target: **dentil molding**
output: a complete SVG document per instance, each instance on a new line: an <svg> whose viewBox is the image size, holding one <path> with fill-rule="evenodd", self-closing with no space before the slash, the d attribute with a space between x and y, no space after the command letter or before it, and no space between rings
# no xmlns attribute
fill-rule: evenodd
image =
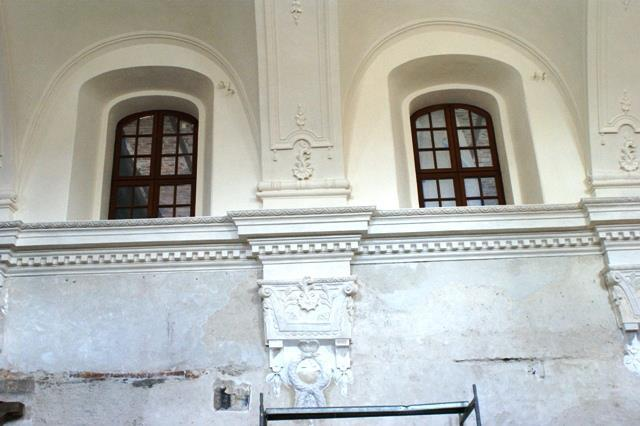
<svg viewBox="0 0 640 426"><path fill-rule="evenodd" d="M640 253L640 197L586 199L581 204L478 207L425 209L377 210L373 207L352 206L337 208L322 208L233 211L222 217L33 223L14 221L0 222L0 266L8 274L52 274L76 271L157 270L188 267L205 268L258 267L259 262L286 262L288 258L326 260L349 259L354 263L382 263L559 255L597 255L603 252L610 267L637 264Z"/></svg>

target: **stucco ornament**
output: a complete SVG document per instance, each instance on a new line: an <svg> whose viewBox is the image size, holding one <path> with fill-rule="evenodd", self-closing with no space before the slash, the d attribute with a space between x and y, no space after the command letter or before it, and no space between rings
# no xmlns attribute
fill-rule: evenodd
<svg viewBox="0 0 640 426"><path fill-rule="evenodd" d="M317 351L320 344L316 341L302 341L299 345L302 355L299 361L290 363L287 369L287 377L288 381L295 392L295 406L300 407L319 407L327 405L323 392L331 382L331 373L327 367L317 358Z"/></svg>
<svg viewBox="0 0 640 426"><path fill-rule="evenodd" d="M630 172L638 170L640 167L640 162L636 156L635 152L636 148L632 136L625 136L623 146L621 150L621 156L619 162L620 168L625 171Z"/></svg>
<svg viewBox="0 0 640 426"><path fill-rule="evenodd" d="M607 273L607 283L609 288L611 300L616 309L615 313L619 326L623 332L634 332L640 329L640 271L633 269L627 270L612 270Z"/></svg>
<svg viewBox="0 0 640 426"><path fill-rule="evenodd" d="M632 341L626 348L624 359L624 363L627 368L631 371L635 373L640 375L640 340L639 342L636 334Z"/></svg>
<svg viewBox="0 0 640 426"><path fill-rule="evenodd" d="M295 24L298 25L299 19L303 12L301 2L301 0L292 0L290 11L290 15L291 14Z"/></svg>
<svg viewBox="0 0 640 426"><path fill-rule="evenodd" d="M259 281L259 292L263 302L263 314L266 342L269 349L270 371L266 378L276 396L280 393L283 384L294 391L295 397L295 405L301 407L310 407L327 405L323 391L334 381L344 395L348 394L348 386L353 381L350 356L351 330L354 317L354 296L359 289L354 276L344 277L316 279L305 277L298 281Z"/></svg>
<svg viewBox="0 0 640 426"><path fill-rule="evenodd" d="M296 143L298 147L298 152L296 156L296 161L294 166L292 169L293 175L299 180L306 180L310 178L313 174L314 169L311 166L311 146L309 142L305 140L301 140Z"/></svg>
<svg viewBox="0 0 640 426"><path fill-rule="evenodd" d="M297 126L301 129L305 127L306 121L306 117L304 111L304 110L301 104L297 104L297 111L294 117L295 122Z"/></svg>

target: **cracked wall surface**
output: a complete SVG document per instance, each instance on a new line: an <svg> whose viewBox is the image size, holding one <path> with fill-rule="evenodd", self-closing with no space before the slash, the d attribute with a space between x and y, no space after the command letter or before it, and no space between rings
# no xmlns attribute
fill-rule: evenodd
<svg viewBox="0 0 640 426"><path fill-rule="evenodd" d="M468 399L472 382L478 385L483 417L492 424L543 425L561 424L568 419L587 425L595 418L604 424L632 424L638 413L633 390L638 379L624 368L620 348L622 338L605 289L598 277L604 263L600 255L354 265L361 287L355 303L352 356L354 384L345 398L333 384L326 392L332 405L371 404L407 404ZM263 391L269 406L290 406L289 393L274 396L264 380L269 358L263 344L261 309L257 293L257 270L54 275L33 277L7 277L4 285L9 294L0 377L0 399L24 401L27 415L14 425L245 425L257 422L258 394ZM237 393L234 410L215 410L215 390L222 387ZM343 423L394 425L394 418ZM431 418L429 424L448 425L454 417ZM421 424L425 420L405 418L402 425Z"/></svg>

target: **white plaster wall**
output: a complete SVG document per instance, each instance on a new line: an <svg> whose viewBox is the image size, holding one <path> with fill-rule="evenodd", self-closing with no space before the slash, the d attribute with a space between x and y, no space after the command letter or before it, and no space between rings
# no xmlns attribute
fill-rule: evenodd
<svg viewBox="0 0 640 426"><path fill-rule="evenodd" d="M486 424L553 425L570 421L577 424L633 424L637 416L636 377L622 365L622 341L607 294L598 277L604 263L600 255L510 259L354 265L362 287L357 298L352 355L355 383L346 399L332 386L328 391L328 399L333 405L358 404L413 403L469 399L472 383L478 384L483 418ZM4 284L8 293L0 389L14 389L0 398L27 402L27 416L15 425L148 425L216 424L245 425L257 422L257 394L265 392L268 406L290 405L288 391L276 399L264 382L268 357L263 346L261 308L256 288L256 270L233 270L96 274L64 274L35 277L8 277ZM251 411L215 412L212 407L213 381L223 378L252 384ZM163 377L153 373L190 370L196 377ZM344 424L398 424L393 418ZM92 378L90 373L121 373L124 377ZM431 418L428 424L449 425L453 418ZM153 380L144 382L130 374L149 372ZM401 424L424 424L424 419L406 418Z"/></svg>
<svg viewBox="0 0 640 426"><path fill-rule="evenodd" d="M21 141L47 88L57 71L80 51L103 40L122 34L141 31L155 32L160 31L177 33L196 38L212 46L228 59L242 80L254 115L257 114L258 91L255 22L253 11L253 0L196 0L187 2L166 0L111 0L106 2L99 0L33 0L25 2L18 0L5 0L0 3L4 19L2 30L9 40L9 51L14 78L12 90L16 122L16 137Z"/></svg>
<svg viewBox="0 0 640 426"><path fill-rule="evenodd" d="M433 20L459 20L471 22L511 33L535 46L556 65L569 86L585 126L587 109L586 90L586 26L587 2L583 0L471 0L450 0L445 2L437 0L345 0L339 2L340 30L340 54L342 91L346 95L353 87L357 70L373 46L384 37L399 28L422 21ZM619 3L611 0L605 1L609 3Z"/></svg>
<svg viewBox="0 0 640 426"><path fill-rule="evenodd" d="M18 380L29 378L31 390L18 397L27 404L27 415L15 425L139 425L216 424L246 425L255 422L257 405L256 390L262 390L267 354L263 348L261 306L255 289L257 276L255 270L240 270L167 273L140 273L90 274L14 278L4 282L10 301L5 321L6 331L2 356L2 370ZM253 384L252 412L215 413L213 407L213 384L216 379L228 379ZM122 378L95 378L102 373L120 374ZM151 372L152 380L146 382L135 376ZM187 371L187 375L170 376L174 371ZM169 376L158 376L159 371ZM15 400L18 394L8 396Z"/></svg>

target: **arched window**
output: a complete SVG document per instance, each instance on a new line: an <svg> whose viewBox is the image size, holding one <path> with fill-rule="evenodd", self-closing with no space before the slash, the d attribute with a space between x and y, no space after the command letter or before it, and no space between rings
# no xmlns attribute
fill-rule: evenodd
<svg viewBox="0 0 640 426"><path fill-rule="evenodd" d="M194 216L195 211L195 201L197 138L197 120L189 114L173 111L147 111L128 116L121 120L117 125L109 210L109 219Z"/></svg>
<svg viewBox="0 0 640 426"><path fill-rule="evenodd" d="M411 116L411 121L418 192L421 207L497 205L505 203L504 194L493 128L490 115L485 111L474 106L457 104L434 105L418 111Z"/></svg>

